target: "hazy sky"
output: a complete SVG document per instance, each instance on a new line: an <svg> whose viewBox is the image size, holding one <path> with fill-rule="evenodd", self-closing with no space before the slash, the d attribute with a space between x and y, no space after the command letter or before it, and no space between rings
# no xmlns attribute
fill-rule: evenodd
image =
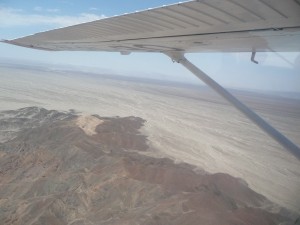
<svg viewBox="0 0 300 225"><path fill-rule="evenodd" d="M125 13L179 2L175 0L112 0L108 1L100 0L96 1L88 0L53 0L49 1L31 0L1 0L0 5L0 39L11 39L32 34L38 32L51 29L94 20ZM287 91L300 92L300 71L295 62L300 62L300 53L258 53L257 58L260 62L259 66L250 62L251 53L236 53L232 54L210 53L188 54L187 57L219 82L228 87L255 89L264 90ZM163 55L151 53L137 53L126 56L122 56L118 53L84 52L47 52L36 50L28 49L0 43L0 60L4 58L19 60L26 60L54 64L68 64L72 65L94 67L101 71L109 72L127 75L143 76L189 82L195 83L200 82L193 75L179 65L172 63L170 59ZM282 58L286 58L290 63L285 62Z"/></svg>

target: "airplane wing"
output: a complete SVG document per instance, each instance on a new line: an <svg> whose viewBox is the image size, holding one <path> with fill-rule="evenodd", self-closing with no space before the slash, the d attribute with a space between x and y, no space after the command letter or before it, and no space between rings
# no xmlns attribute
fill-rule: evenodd
<svg viewBox="0 0 300 225"><path fill-rule="evenodd" d="M239 52L264 51L283 51L288 52L293 51L300 52L300 0L195 0L186 2L113 17L44 32L13 40L5 40L4 42L34 49L61 51L103 51L127 53L132 52L169 52L173 51L190 52Z"/></svg>
<svg viewBox="0 0 300 225"><path fill-rule="evenodd" d="M184 53L193 52L252 52L252 61L257 63L254 58L257 51L269 51L300 52L300 0L194 0L186 2L124 15L109 18L39 33L33 35L3 42L35 49L58 51L99 51L120 52L124 54L132 52L161 52L167 55L173 60L181 64L223 97L300 160L300 148L275 129L206 74L184 57Z"/></svg>

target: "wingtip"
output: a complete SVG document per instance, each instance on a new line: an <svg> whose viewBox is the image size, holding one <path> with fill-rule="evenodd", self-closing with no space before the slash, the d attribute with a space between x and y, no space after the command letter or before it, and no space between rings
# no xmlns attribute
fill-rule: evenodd
<svg viewBox="0 0 300 225"><path fill-rule="evenodd" d="M10 43L10 41L6 39L0 39L0 42L6 43Z"/></svg>
<svg viewBox="0 0 300 225"><path fill-rule="evenodd" d="M39 46L29 44L25 44L14 40L10 40L2 39L0 41L1 42L17 46L33 49L48 51L57 51L55 50Z"/></svg>
<svg viewBox="0 0 300 225"><path fill-rule="evenodd" d="M0 42L13 45L17 45L14 41L14 40L1 39Z"/></svg>
<svg viewBox="0 0 300 225"><path fill-rule="evenodd" d="M14 45L19 45L13 40L1 39L0 42L1 42Z"/></svg>

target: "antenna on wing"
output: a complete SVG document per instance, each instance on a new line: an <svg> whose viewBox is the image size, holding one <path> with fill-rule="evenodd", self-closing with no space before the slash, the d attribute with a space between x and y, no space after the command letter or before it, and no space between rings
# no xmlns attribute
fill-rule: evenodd
<svg viewBox="0 0 300 225"><path fill-rule="evenodd" d="M256 64L258 64L258 61L255 60L256 53L256 49L254 48L253 47L251 57L251 61Z"/></svg>

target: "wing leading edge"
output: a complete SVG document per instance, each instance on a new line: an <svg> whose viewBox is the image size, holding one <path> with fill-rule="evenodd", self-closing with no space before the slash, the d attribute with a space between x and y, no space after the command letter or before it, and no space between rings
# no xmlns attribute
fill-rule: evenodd
<svg viewBox="0 0 300 225"><path fill-rule="evenodd" d="M167 52L171 51L192 52L250 52L254 49L258 51L300 51L300 4L298 0L196 0L177 4L109 18L39 33L25 37L12 40L5 40L4 42L34 49L57 51L98 51L121 52Z"/></svg>

